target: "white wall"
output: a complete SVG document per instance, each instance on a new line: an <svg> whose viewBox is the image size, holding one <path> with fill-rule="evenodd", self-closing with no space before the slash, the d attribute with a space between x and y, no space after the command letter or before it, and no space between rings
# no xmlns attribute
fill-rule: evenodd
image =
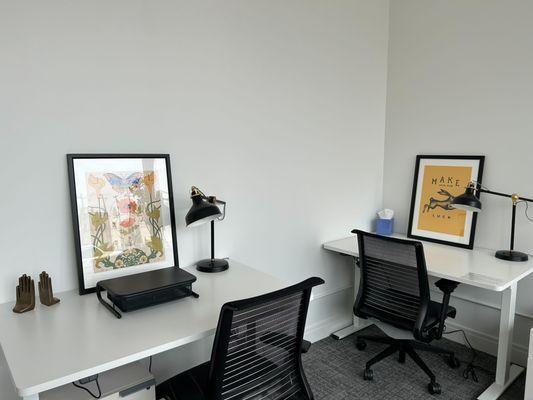
<svg viewBox="0 0 533 400"><path fill-rule="evenodd" d="M451 0L443 1L403 0L391 3L384 186L384 205L397 211L397 231L406 232L416 154L486 154L484 182L489 188L506 192L516 192L532 197L533 145L533 23L533 1ZM499 313L500 295L460 286L457 295L475 302L454 299L458 310L457 323L470 329L479 346L494 351ZM510 201L492 196L483 196L484 210L478 219L476 245L491 248L507 248L510 229ZM519 283L517 324L515 336L517 359L524 361L524 351L528 344L528 330L533 324L533 276ZM517 248L533 254L533 224L526 219L521 204L517 218Z"/></svg>
<svg viewBox="0 0 533 400"><path fill-rule="evenodd" d="M136 0L88 1L0 1L0 146L2 153L0 209L2 213L0 233L0 303L14 299L16 278L26 272L35 278L43 268L52 275L57 292L77 288L65 154L73 152L156 152L171 153L180 264L185 266L208 255L208 227L185 229L183 219L190 206L189 189L192 183L228 202L227 219L216 226L218 255L228 256L293 282L312 275L322 276L328 284L318 289L311 315L310 325L349 319L350 291L342 291L352 277L349 261L323 251L320 243L347 234L354 226L367 226L382 200L382 186L388 28L388 0L329 1L309 0L147 1Z"/></svg>
<svg viewBox="0 0 533 400"><path fill-rule="evenodd" d="M484 182L493 189L533 196L531 181L533 133L533 46L532 3L525 1L467 0L391 2L386 133L384 140L388 26L388 0L327 1L236 0L224 1L33 1L0 1L0 144L3 166L0 170L2 221L0 231L0 302L12 300L17 276L48 269L58 291L77 288L65 156L68 152L166 152L171 153L181 266L208 255L208 227L186 230L182 221L190 205L187 193L192 183L228 201L228 218L217 226L218 255L227 255L293 282L313 274L323 276L328 284L317 289L310 316L310 326L332 326L349 319L351 261L320 250L321 242L345 235L353 226L367 227L375 210L382 205L382 180L384 172L383 204L397 211L397 231L406 231L415 155L423 153L487 155ZM494 351L500 298L496 294L461 286L453 302L459 309L456 325L465 326L481 348ZM477 232L477 245L494 248L507 247L510 210L506 200L485 196ZM533 323L533 278L527 278L519 286L515 357L521 360L528 342L527 330ZM533 225L519 212L517 248L533 253ZM205 343L186 350L184 360L200 353L207 358ZM171 352L154 365L159 370L177 356Z"/></svg>

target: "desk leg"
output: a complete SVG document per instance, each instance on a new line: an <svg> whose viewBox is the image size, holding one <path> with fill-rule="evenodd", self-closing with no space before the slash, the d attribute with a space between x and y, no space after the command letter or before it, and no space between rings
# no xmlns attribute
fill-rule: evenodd
<svg viewBox="0 0 533 400"><path fill-rule="evenodd" d="M515 283L502 293L502 300L500 322L498 346L497 359L497 364L495 382L484 391L478 398L480 400L496 400L524 370L524 368L510 363L512 347L513 333L515 313L517 284Z"/></svg>
<svg viewBox="0 0 533 400"><path fill-rule="evenodd" d="M373 323L367 320L361 319L354 315L353 316L352 324L331 334L332 337L337 340L340 340L348 336L373 324ZM357 265L357 259L354 258L354 294L353 301L355 302L357 295L359 287L359 281L360 275L359 269Z"/></svg>

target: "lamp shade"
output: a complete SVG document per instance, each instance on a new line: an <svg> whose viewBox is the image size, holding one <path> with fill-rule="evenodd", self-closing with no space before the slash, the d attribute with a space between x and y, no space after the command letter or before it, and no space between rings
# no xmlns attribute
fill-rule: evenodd
<svg viewBox="0 0 533 400"><path fill-rule="evenodd" d="M222 215L220 208L216 204L206 201L200 194L191 196L193 203L185 218L187 226L197 226L207 222L209 222L218 218Z"/></svg>
<svg viewBox="0 0 533 400"><path fill-rule="evenodd" d="M482 204L478 197L475 194L475 189L472 187L468 187L464 193L458 196L453 199L451 204L454 208L463 210L468 211L479 212L482 208Z"/></svg>

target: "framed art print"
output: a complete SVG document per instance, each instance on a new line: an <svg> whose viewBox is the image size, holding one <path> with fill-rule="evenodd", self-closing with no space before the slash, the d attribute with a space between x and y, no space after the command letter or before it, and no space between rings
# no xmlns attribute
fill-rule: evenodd
<svg viewBox="0 0 533 400"><path fill-rule="evenodd" d="M97 282L106 279L168 267L178 266L178 260L174 210L169 155L135 154L68 154L67 159L80 294L93 292Z"/></svg>
<svg viewBox="0 0 533 400"><path fill-rule="evenodd" d="M474 181L481 183L484 163L484 156L446 156L418 155L416 162L408 230L408 237L471 249L473 248L477 215L473 212L455 209L452 205L453 199L464 192L469 182Z"/></svg>

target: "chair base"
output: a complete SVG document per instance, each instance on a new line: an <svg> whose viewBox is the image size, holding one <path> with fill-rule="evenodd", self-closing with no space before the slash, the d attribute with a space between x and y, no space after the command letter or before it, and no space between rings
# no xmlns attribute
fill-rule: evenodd
<svg viewBox="0 0 533 400"><path fill-rule="evenodd" d="M359 350L364 350L366 347L366 341L370 341L390 345L384 350L375 356L366 363L365 370L363 376L365 380L373 380L373 373L371 366L396 353L399 353L398 360L400 363L404 363L407 355L419 366L430 379L428 386L428 391L432 394L440 394L441 390L440 386L436 381L436 376L427 365L420 357L415 350L430 352L437 354L446 355L448 358L447 363L452 368L458 368L460 365L459 361L455 356L454 352L424 343L412 340L401 340L380 336L375 336L359 335L356 339L356 345Z"/></svg>

